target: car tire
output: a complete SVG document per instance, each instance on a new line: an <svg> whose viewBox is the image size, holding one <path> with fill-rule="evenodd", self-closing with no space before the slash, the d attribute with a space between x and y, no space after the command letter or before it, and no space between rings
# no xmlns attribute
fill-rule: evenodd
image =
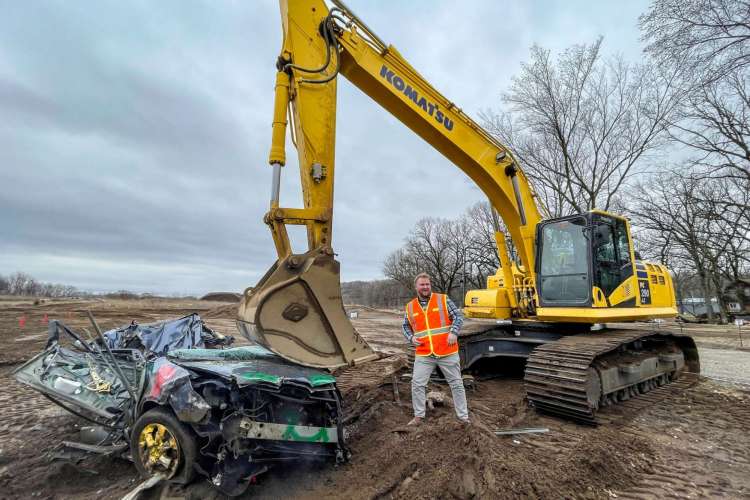
<svg viewBox="0 0 750 500"><path fill-rule="evenodd" d="M145 478L160 473L164 475L170 481L185 484L189 483L195 476L195 465L197 454L197 448L196 437L192 430L178 420L171 410L161 407L157 407L149 410L140 416L133 427L130 441L132 458L140 474Z"/></svg>

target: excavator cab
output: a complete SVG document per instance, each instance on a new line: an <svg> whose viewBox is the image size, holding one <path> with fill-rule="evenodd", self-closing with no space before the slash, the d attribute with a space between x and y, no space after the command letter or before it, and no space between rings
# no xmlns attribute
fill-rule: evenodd
<svg viewBox="0 0 750 500"><path fill-rule="evenodd" d="M604 308L619 309L603 315L601 319L613 321L623 314L633 315L626 309L647 306L671 306L671 303L653 304L644 298L648 295L641 289L650 287L649 279L642 280L645 284L637 283L641 277L648 278L648 273L640 271L637 276L635 257L628 221L624 218L598 210L542 222L537 225L536 274L538 304L542 317L546 308L586 308L591 309ZM597 319L597 314L589 314L590 318ZM638 263L645 269L645 265Z"/></svg>

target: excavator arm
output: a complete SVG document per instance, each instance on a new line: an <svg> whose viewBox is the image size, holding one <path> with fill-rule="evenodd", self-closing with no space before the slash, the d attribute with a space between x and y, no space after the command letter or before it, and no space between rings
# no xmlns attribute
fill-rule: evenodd
<svg viewBox="0 0 750 500"><path fill-rule="evenodd" d="M424 79L393 47L384 43L340 1L330 11L322 0L282 1L280 5L284 39L277 66L270 160L273 171L271 203L265 221L271 229L279 259L254 288L245 291L239 314L239 326L247 336L289 359L307 365L330 368L374 359L375 355L354 329L344 312L341 299L339 266L332 248L332 224L335 168L336 98L338 75L342 75L464 171L483 190L508 229L525 270L534 270L534 230L541 218L530 185L509 151ZM304 208L283 208L279 206L280 173L286 162L285 143L290 120L292 139L297 150ZM286 228L288 224L305 225L307 232L307 252L293 255ZM508 275L504 283L512 283L509 266L503 268Z"/></svg>
<svg viewBox="0 0 750 500"><path fill-rule="evenodd" d="M464 171L485 193L507 226L523 264L528 269L533 269L535 226L541 219L530 185L507 149L431 85L391 45L387 46L340 2L334 2L337 6L329 12L323 1L281 1L284 42L277 73L272 147L269 161L277 173L285 162L284 152L287 106L291 106L294 136L298 153L305 208L302 213L274 207L278 200L276 186L269 220L294 224L303 222L307 225L309 249L330 244L333 197L337 74L341 74ZM280 259L290 254L288 239L280 226L273 230Z"/></svg>

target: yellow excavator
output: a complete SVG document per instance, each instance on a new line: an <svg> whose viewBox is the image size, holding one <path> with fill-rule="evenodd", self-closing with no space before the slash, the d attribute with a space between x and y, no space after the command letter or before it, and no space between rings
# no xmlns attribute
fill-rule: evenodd
<svg viewBox="0 0 750 500"><path fill-rule="evenodd" d="M672 380L684 371L700 371L695 343L689 336L634 328L608 329L602 324L675 317L677 311L672 280L665 266L636 259L627 219L600 210L544 221L531 185L508 148L504 146L431 85L390 45L386 44L340 0L330 9L323 0L280 0L284 43L277 61L270 159L273 175L270 208L263 221L271 228L278 259L255 287L246 289L238 312L238 326L244 335L287 359L306 366L333 368L376 360L377 355L355 330L345 313L341 297L339 265L332 246L333 194L335 171L336 95L339 74L347 79L466 173L483 191L510 234L518 262L510 262L503 232L496 231L496 239L501 266L484 289L467 292L464 307L466 317L490 319L478 322L459 340L463 368L489 358L513 357L526 359L525 384L528 400L541 411L594 424L598 408L623 400ZM280 174L286 162L285 143L289 122L292 141L298 153L304 208L284 208L279 205ZM289 224L306 226L308 251L294 255L286 228Z"/></svg>

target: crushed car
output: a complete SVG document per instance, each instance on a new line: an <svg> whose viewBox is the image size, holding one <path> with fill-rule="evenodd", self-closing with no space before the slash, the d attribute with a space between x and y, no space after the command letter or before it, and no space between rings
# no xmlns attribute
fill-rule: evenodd
<svg viewBox="0 0 750 500"><path fill-rule="evenodd" d="M131 459L141 474L147 476L159 475L179 483L188 483L198 476L204 476L222 493L233 496L243 493L254 478L278 462L305 458L343 462L349 458L343 437L341 398L333 376L323 371L296 365L257 345L230 347L233 339L210 330L196 313L175 320L146 325L135 323L102 333L91 316L96 335L75 331L59 321L50 321L47 345L43 351L14 371L17 380L35 389L55 403L93 425L82 428L80 441L62 443L66 447L80 452L116 455Z"/></svg>

